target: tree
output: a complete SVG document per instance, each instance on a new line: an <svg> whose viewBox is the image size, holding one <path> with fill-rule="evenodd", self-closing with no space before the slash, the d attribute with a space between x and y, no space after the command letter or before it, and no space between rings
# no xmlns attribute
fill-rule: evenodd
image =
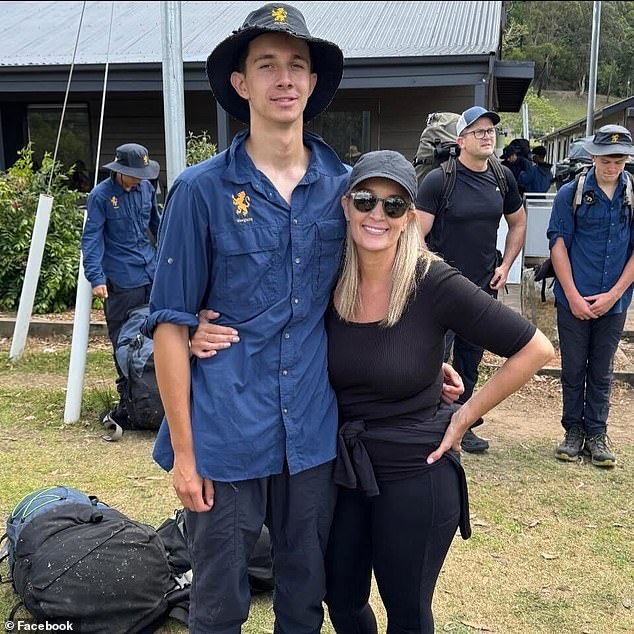
<svg viewBox="0 0 634 634"><path fill-rule="evenodd" d="M529 88L524 101L528 107L530 137L534 139L549 133L567 123L561 116L556 109L547 98L539 96L533 88ZM522 137L522 117L521 113L502 113L500 127L508 131L510 138Z"/></svg>
<svg viewBox="0 0 634 634"><path fill-rule="evenodd" d="M592 35L592 17L593 3L588 1L554 2L529 1L525 2L506 2L507 22L503 36L503 58L535 62L535 77L533 85L539 97L544 90L575 90L578 96L586 93ZM601 27L598 66L597 89L622 97L629 96L634 74L634 3L622 1L602 2Z"/></svg>

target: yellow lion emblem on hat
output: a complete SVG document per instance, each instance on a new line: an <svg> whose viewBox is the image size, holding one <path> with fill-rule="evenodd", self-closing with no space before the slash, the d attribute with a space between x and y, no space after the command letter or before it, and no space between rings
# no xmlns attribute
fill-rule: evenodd
<svg viewBox="0 0 634 634"><path fill-rule="evenodd" d="M619 141L619 134L612 134L610 138L610 142L613 143L618 143Z"/></svg>
<svg viewBox="0 0 634 634"><path fill-rule="evenodd" d="M147 154L146 154L144 155L143 156L143 162L145 166L149 165L149 159Z"/></svg>
<svg viewBox="0 0 634 634"><path fill-rule="evenodd" d="M235 196L232 196L232 201L236 209L236 214L244 216L248 215L248 211L250 204L250 199L246 192L242 191Z"/></svg>
<svg viewBox="0 0 634 634"><path fill-rule="evenodd" d="M279 7L281 8L274 9L271 14L274 19L275 22L279 22L284 23L287 21L287 12L283 7Z"/></svg>

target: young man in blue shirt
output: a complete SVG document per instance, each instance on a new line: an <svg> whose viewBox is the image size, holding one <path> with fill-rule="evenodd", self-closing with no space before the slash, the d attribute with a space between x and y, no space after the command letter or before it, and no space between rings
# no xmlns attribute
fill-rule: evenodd
<svg viewBox="0 0 634 634"><path fill-rule="evenodd" d="M547 234L550 245L552 263L557 277L554 289L557 306L557 320L562 367L561 376L563 400L562 425L567 433L556 451L556 458L574 462L582 451L590 454L593 464L600 467L613 467L617 462L607 434L607 423L614 356L622 333L631 298L634 279L634 229L631 212L632 200L628 200L628 175L623 171L628 156L634 155L632 136L626 128L616 125L605 125L584 145L592 157L593 165L585 179L580 205L575 210L576 181L571 181L559 190L554 202Z"/></svg>
<svg viewBox="0 0 634 634"><path fill-rule="evenodd" d="M217 101L227 112L250 127L236 136L228 150L183 172L171 188L161 229L159 261L150 303L157 376L169 426L163 423L153 453L160 466L173 471L173 485L187 511L186 524L193 567L190 615L190 633L238 633L249 612L248 559L265 520L271 534L276 580L274 600L277 633L317 634L323 621L324 556L335 498L332 474L337 424L337 405L326 371L326 340L323 317L337 273L346 224L340 208L348 173L334 151L315 135L304 131L304 124L326 108L340 83L344 56L336 45L310 36L302 14L294 7L275 3L252 12L239 29L216 47L207 61L208 78ZM222 314L218 322L240 330L240 343L213 358L189 361L189 335L198 323L197 313L208 306Z"/></svg>
<svg viewBox="0 0 634 634"><path fill-rule="evenodd" d="M92 287L92 294L103 299L109 338L115 352L119 333L130 309L148 302L156 265L155 243L160 221L155 190L149 179L157 179L160 169L159 164L149 159L148 150L143 146L133 142L117 147L115 160L102 167L111 171L111 176L97 185L90 193L87 200L87 215L81 242L85 275ZM117 407L109 414L121 428L127 428L127 381L114 356L118 375L117 388L120 399Z"/></svg>

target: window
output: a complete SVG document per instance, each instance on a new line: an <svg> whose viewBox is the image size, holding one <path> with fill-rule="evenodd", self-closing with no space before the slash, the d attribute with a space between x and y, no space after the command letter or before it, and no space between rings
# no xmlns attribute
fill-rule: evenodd
<svg viewBox="0 0 634 634"><path fill-rule="evenodd" d="M82 161L89 170L94 163L91 147L88 108L86 104L67 105L58 149L57 158L67 170L78 161ZM59 128L62 108L58 105L29 105L27 111L28 140L32 145L34 161L41 166L42 158L47 151L53 157Z"/></svg>
<svg viewBox="0 0 634 634"><path fill-rule="evenodd" d="M370 134L370 111L361 110L349 111L343 111L327 110L318 117L309 127L323 138L335 151L343 163L354 164L361 154L371 149Z"/></svg>

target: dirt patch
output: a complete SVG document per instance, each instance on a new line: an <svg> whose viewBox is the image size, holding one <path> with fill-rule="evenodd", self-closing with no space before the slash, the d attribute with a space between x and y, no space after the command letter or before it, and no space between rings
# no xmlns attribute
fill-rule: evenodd
<svg viewBox="0 0 634 634"><path fill-rule="evenodd" d="M564 432L560 424L561 414L561 389L559 379L549 377L535 376L526 385L495 408L485 418L485 424L475 432L485 438L505 444L524 439L545 439L560 440ZM628 385L620 382L613 382L609 420L609 435L615 443L634 443L634 427L631 422L634 405L634 389Z"/></svg>

